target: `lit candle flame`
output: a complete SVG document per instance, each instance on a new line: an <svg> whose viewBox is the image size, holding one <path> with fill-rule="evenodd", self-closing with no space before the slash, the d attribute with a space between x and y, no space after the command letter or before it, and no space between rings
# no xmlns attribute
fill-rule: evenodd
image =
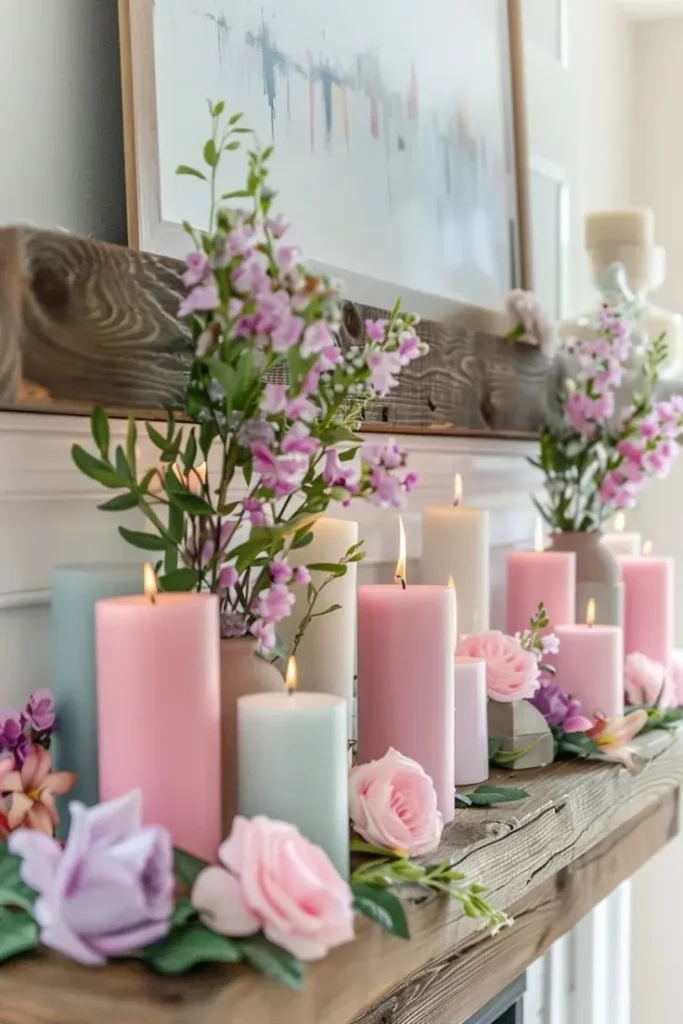
<svg viewBox="0 0 683 1024"><path fill-rule="evenodd" d="M395 572L395 579L400 581L402 588L406 589L406 541L405 530L402 517L399 517L399 555Z"/></svg>
<svg viewBox="0 0 683 1024"><path fill-rule="evenodd" d="M624 532L626 523L625 514L621 511L616 514L614 521L614 530L617 532Z"/></svg>
<svg viewBox="0 0 683 1024"><path fill-rule="evenodd" d="M153 568L150 563L145 563L143 573L144 589L144 593L149 599L152 604L156 604L156 596L158 589L156 576Z"/></svg>
<svg viewBox="0 0 683 1024"><path fill-rule="evenodd" d="M646 557L651 555L653 550L653 543L651 540L647 540L643 545L643 555Z"/></svg>
<svg viewBox="0 0 683 1024"><path fill-rule="evenodd" d="M291 656L288 661L285 680L287 692L290 696L296 691L298 684L298 674L295 656Z"/></svg>
<svg viewBox="0 0 683 1024"><path fill-rule="evenodd" d="M456 473L454 483L454 506L461 504L462 500L463 493L462 478L460 473Z"/></svg>
<svg viewBox="0 0 683 1024"><path fill-rule="evenodd" d="M452 575L450 575L448 581L448 587L453 593L454 619L454 629L456 644L457 645L458 634L457 621L457 592L454 579Z"/></svg>
<svg viewBox="0 0 683 1024"><path fill-rule="evenodd" d="M536 521L535 536L535 551L540 553L545 551L545 542L543 524L542 520L539 516Z"/></svg>
<svg viewBox="0 0 683 1024"><path fill-rule="evenodd" d="M177 463L173 463L173 470L174 474L180 483L187 488L193 490L193 484L200 489L206 484L207 470L207 465L205 461L193 467L186 473L181 465Z"/></svg>
<svg viewBox="0 0 683 1024"><path fill-rule="evenodd" d="M595 626L596 616L596 604L595 599L591 598L588 603L587 607L586 618L586 624L590 627Z"/></svg>

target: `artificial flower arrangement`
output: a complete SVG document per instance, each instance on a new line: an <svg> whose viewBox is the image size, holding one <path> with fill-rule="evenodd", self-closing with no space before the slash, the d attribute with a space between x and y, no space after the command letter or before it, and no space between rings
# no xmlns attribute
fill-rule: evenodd
<svg viewBox="0 0 683 1024"><path fill-rule="evenodd" d="M275 194L268 185L270 148L249 153L246 187L217 196L217 172L224 154L238 150L246 132L239 113L225 120L223 103L211 105L212 133L203 150L204 169L180 166L177 173L196 177L209 185L211 200L208 232L184 225L196 248L187 258L183 280L187 290L178 315L188 321L195 350L184 410L192 426L179 426L168 411L165 432L146 422L145 431L159 452L159 464L143 469L136 462L136 423L131 417L126 445L111 450L108 415L100 408L91 415L95 455L76 445L72 454L78 469L105 487L122 492L99 507L114 512L137 508L148 522L147 532L118 527L127 543L158 554L156 569L162 590L211 590L220 596L222 638L256 636L266 652L276 646L276 625L291 613L295 598L291 584L310 584L310 569L344 575L348 562L364 557L358 545L337 565L289 567L288 552L305 547L312 538L310 527L332 502L362 498L382 508L401 507L417 478L405 470L406 454L393 439L364 444L352 428L364 403L393 389L402 368L428 350L415 331L417 317L401 313L398 302L387 319L366 322L363 342L343 352L334 339L342 320L339 290L328 278L311 273L301 261L298 248L283 241L289 226L271 211ZM224 205L245 201L250 209Z"/></svg>
<svg viewBox="0 0 683 1024"><path fill-rule="evenodd" d="M550 624L542 603L530 621L529 629L513 637L494 630L465 637L458 644L458 654L485 660L487 691L490 700L508 703L519 700L529 700L543 716L553 735L556 759L587 757L621 762L632 770L637 766L630 743L636 736L656 728L674 728L683 718L683 707L678 706L677 675L683 685L683 664L674 661L674 671L669 678L663 666L638 653L628 655L625 665L625 682L628 705L624 716L609 720L599 715L592 718L587 716L581 702L567 693L555 679L555 668L544 660L548 654L555 654L559 649L559 640L554 634L545 632ZM493 763L505 767L521 755L519 751L502 752L492 743L490 753Z"/></svg>
<svg viewBox="0 0 683 1024"><path fill-rule="evenodd" d="M664 337L655 340L644 355L640 385L627 408L617 412L617 396L625 378L626 369L631 353L631 328L627 319L614 309L604 305L597 317L597 335L593 340L576 342L577 371L560 396L561 422L548 424L542 430L539 457L530 461L545 475L545 499L535 503L544 519L558 532L597 532L615 511L634 507L639 494L650 477L666 477L679 450L677 439L683 429L683 395L657 402L653 397L659 369L668 354ZM540 345L550 327L535 303L514 293L509 308L520 321L509 337L533 336Z"/></svg>
<svg viewBox="0 0 683 1024"><path fill-rule="evenodd" d="M28 815L12 827L0 849L0 961L45 946L87 966L102 966L112 959L133 958L162 974L179 975L202 963L246 963L298 990L304 983L304 963L324 958L331 949L354 940L354 915L360 912L399 938L409 939L407 915L397 892L407 884L460 901L466 915L481 920L493 934L511 921L486 900L486 886L466 881L464 874L447 862L432 864L426 859L439 845L443 827L433 783L418 764L392 750L380 760L352 769L350 779L350 818L357 837L350 844L360 859L348 882L339 875L324 851L304 838L294 826L260 816L250 820L236 816L230 835L220 846L213 866L172 847L170 833L165 828L142 825L141 795L138 791L91 808L72 801L70 830L65 845L53 838L58 819L52 804L49 819ZM0 783L12 809L18 796L1 767L7 763L13 769L16 753L0 764ZM22 753L25 767L35 755L33 745ZM48 733L44 718L28 727ZM45 797L27 794L35 810Z"/></svg>

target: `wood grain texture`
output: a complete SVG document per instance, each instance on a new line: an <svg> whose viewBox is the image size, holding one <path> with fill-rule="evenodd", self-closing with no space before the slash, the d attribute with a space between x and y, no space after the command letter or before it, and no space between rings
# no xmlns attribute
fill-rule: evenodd
<svg viewBox="0 0 683 1024"><path fill-rule="evenodd" d="M410 907L411 942L393 939L365 920L358 921L357 941L310 968L306 992L296 994L239 969L202 970L185 979L160 979L133 965L112 966L105 971L87 971L52 956L19 960L0 969L0 1024L178 1024L350 1024L459 1024L527 966L552 942L668 841L678 831L678 797L683 775L683 737L654 733L639 744L649 763L641 775L630 777L623 768L595 763L561 765L522 774L531 797L519 805L459 811L438 855L450 858L473 878L483 878L491 885L497 905L517 914L517 924L493 940L484 937L457 906L434 896Z"/></svg>
<svg viewBox="0 0 683 1024"><path fill-rule="evenodd" d="M142 410L182 406L193 351L187 329L176 317L183 290L181 261L62 233L12 227L0 230L0 404L10 408L29 398L33 407L41 400L55 412L64 404ZM481 331L466 308L443 325L424 320L418 331L430 345L430 354L404 369L398 389L366 409L365 425L384 424L397 431L419 429L525 435L536 433L552 413L562 370L560 362L550 363L537 349ZM386 316L385 310L345 303L340 343L344 348L361 338L364 318Z"/></svg>

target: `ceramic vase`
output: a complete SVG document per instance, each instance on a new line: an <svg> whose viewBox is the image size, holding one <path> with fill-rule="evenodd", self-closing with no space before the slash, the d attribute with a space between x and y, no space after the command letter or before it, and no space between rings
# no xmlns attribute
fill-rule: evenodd
<svg viewBox="0 0 683 1024"><path fill-rule="evenodd" d="M589 600L594 599L596 607L596 624L621 626L623 622L623 585L620 580L619 566L613 554L602 542L602 535L598 532L564 532L553 534L551 548L556 551L572 552L576 553L576 623L586 623Z"/></svg>
<svg viewBox="0 0 683 1024"><path fill-rule="evenodd" d="M223 838L227 837L231 829L233 817L237 813L238 799L237 727L237 701L241 696L271 692L282 692L285 687L283 676L275 665L271 664L258 654L258 640L250 637L221 639L220 650L222 787L222 812Z"/></svg>

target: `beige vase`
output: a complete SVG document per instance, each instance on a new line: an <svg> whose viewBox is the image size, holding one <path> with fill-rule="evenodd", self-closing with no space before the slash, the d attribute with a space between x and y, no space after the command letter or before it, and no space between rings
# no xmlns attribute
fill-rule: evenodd
<svg viewBox="0 0 683 1024"><path fill-rule="evenodd" d="M222 834L226 838L230 831L233 818L238 811L237 798L238 777L237 768L237 699L242 696L271 692L283 692L285 687L283 676L276 667L257 654L258 643L256 639L248 637L220 640L221 703L222 797Z"/></svg>
<svg viewBox="0 0 683 1024"><path fill-rule="evenodd" d="M596 622L605 625L622 625L623 617L623 586L620 580L619 565L613 554L602 542L602 535L598 532L560 532L552 535L551 549L557 551L574 552L577 558L576 585L576 621L583 624L586 620L588 602L593 599L596 605Z"/></svg>

